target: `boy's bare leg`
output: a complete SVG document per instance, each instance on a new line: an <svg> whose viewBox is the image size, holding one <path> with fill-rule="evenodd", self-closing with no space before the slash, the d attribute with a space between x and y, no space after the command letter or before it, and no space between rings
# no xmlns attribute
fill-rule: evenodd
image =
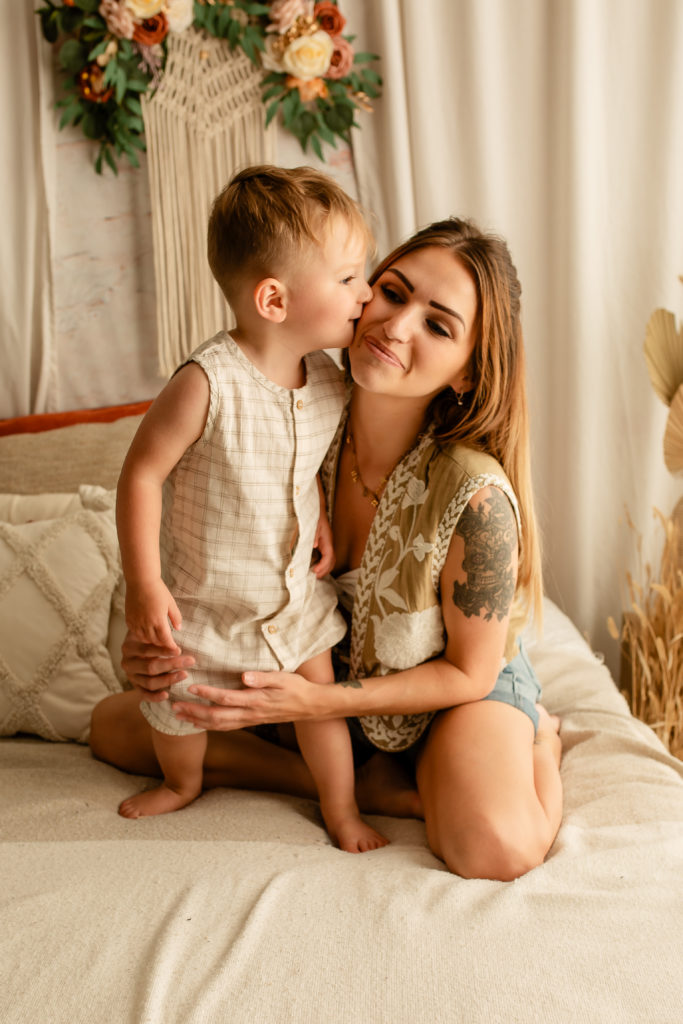
<svg viewBox="0 0 683 1024"><path fill-rule="evenodd" d="M160 786L133 796L123 801L118 810L123 817L134 818L168 813L178 810L192 802L202 791L203 765L207 744L207 734L203 732L187 735L175 736L152 730L154 750L164 777Z"/></svg>
<svg viewBox="0 0 683 1024"><path fill-rule="evenodd" d="M319 796L321 810L328 833L341 849L353 853L370 851L386 845L388 840L361 819L355 796L355 777L351 741L345 720L294 723L300 749L315 781ZM329 683L333 677L330 654L326 652L306 662L298 671L312 682Z"/></svg>
<svg viewBox="0 0 683 1024"><path fill-rule="evenodd" d="M208 734L203 783L205 788L226 787L285 793L308 799L316 798L317 792L310 771L298 750L294 727L288 725L278 727L282 737L281 746L269 742L248 731L212 732ZM93 756L132 774L158 777L161 773L153 745L153 730L139 710L140 695L134 691L126 691L105 697L93 710L90 743ZM397 761L394 755L378 752L357 771L356 794L358 805L367 813L403 817L421 818L423 814L413 777Z"/></svg>

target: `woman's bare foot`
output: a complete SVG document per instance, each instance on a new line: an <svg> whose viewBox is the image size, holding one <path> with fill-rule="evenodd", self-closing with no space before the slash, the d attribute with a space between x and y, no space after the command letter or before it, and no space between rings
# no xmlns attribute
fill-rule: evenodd
<svg viewBox="0 0 683 1024"><path fill-rule="evenodd" d="M535 705L539 715L539 722L535 739L536 744L546 743L552 751L558 767L561 761L562 745L559 733L561 721L558 715L551 715L541 704Z"/></svg>
<svg viewBox="0 0 683 1024"><path fill-rule="evenodd" d="M120 805L118 811L121 816L132 819L145 816L150 816L168 813L178 810L192 802L199 795L200 791L186 791L176 792L163 782L160 786L133 796L123 801Z"/></svg>
<svg viewBox="0 0 683 1024"><path fill-rule="evenodd" d="M327 818L323 813L327 830L332 840L345 852L356 853L368 852L380 848L389 844L389 840L363 821L359 816L352 814L336 819L328 814Z"/></svg>
<svg viewBox="0 0 683 1024"><path fill-rule="evenodd" d="M357 772L356 794L359 805L364 812L396 817L423 819L424 815L421 800L414 781L394 754L376 753Z"/></svg>

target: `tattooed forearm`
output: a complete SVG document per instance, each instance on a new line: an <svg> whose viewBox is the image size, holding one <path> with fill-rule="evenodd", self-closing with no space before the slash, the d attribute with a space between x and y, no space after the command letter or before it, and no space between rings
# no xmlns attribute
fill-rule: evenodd
<svg viewBox="0 0 683 1024"><path fill-rule="evenodd" d="M468 617L484 613L485 620L490 620L495 614L500 622L509 612L515 592L516 576L513 555L517 548L517 533L515 516L508 500L499 490L492 489L489 496L474 509L469 504L462 513L455 532L464 539L465 554L462 566L468 580L464 583L454 582L453 603Z"/></svg>

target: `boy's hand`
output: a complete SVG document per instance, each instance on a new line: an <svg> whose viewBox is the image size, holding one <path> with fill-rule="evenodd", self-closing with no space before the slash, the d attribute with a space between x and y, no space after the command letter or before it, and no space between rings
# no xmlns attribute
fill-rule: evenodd
<svg viewBox="0 0 683 1024"><path fill-rule="evenodd" d="M319 559L313 566L313 571L317 578L321 579L331 571L335 562L335 557L332 530L326 514L321 511L316 531L314 543L314 548L318 550L319 554Z"/></svg>
<svg viewBox="0 0 683 1024"><path fill-rule="evenodd" d="M178 631L182 626L182 616L172 595L162 580L159 579L150 583L140 584L127 584L126 591L125 612L126 624L136 638L146 643L171 647L177 647L171 631L171 626Z"/></svg>

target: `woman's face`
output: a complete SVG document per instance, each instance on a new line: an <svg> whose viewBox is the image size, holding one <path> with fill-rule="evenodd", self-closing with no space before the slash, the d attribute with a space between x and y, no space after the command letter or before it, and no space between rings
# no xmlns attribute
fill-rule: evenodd
<svg viewBox="0 0 683 1024"><path fill-rule="evenodd" d="M361 314L349 352L351 370L354 381L368 391L429 400L449 385L456 391L467 391L472 387L466 381L470 357L475 344L477 297L474 281L459 259L446 249L430 245L403 256L390 264L372 287L373 296Z"/></svg>

